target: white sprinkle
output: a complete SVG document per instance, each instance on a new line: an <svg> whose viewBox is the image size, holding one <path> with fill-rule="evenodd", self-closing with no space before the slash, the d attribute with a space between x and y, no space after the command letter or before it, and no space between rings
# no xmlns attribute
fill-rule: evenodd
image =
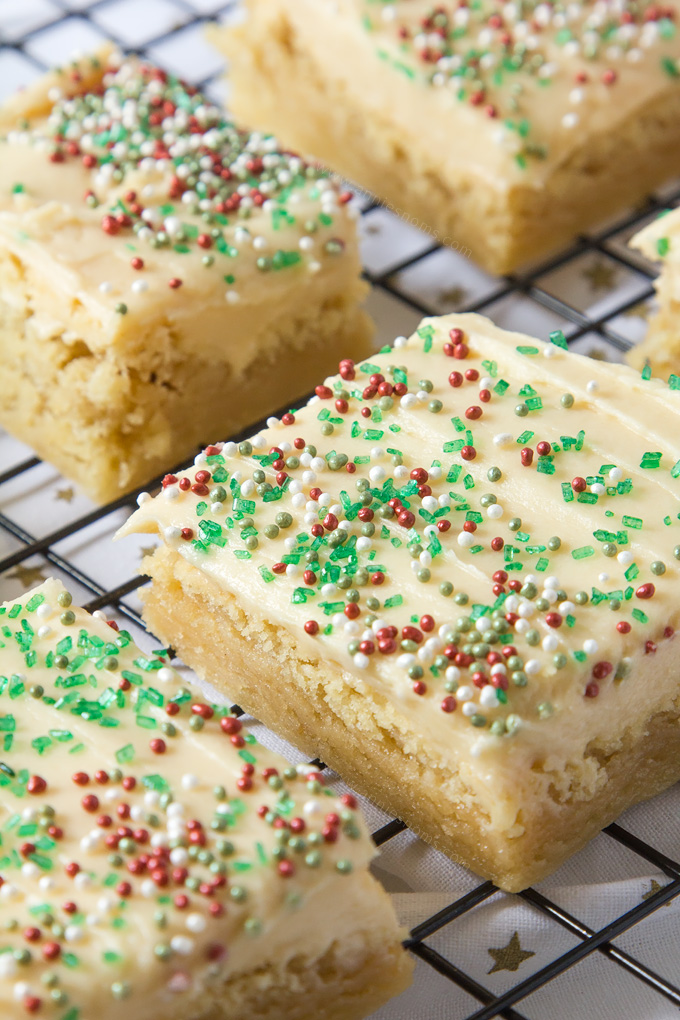
<svg viewBox="0 0 680 1020"><path fill-rule="evenodd" d="M104 295L108 295L108 294L112 293L113 287L111 283L107 281L103 281L103 282L99 284L99 292Z"/></svg>
<svg viewBox="0 0 680 1020"><path fill-rule="evenodd" d="M466 701L462 706L462 711L465 716L469 717L477 713L478 706L472 701Z"/></svg>
<svg viewBox="0 0 680 1020"><path fill-rule="evenodd" d="M191 913L186 919L186 926L192 933L197 934L202 933L206 927L206 920L204 916L198 913Z"/></svg>
<svg viewBox="0 0 680 1020"><path fill-rule="evenodd" d="M169 526L165 528L163 533L165 538L168 542L172 542L179 539L181 536L181 529L175 526Z"/></svg>
<svg viewBox="0 0 680 1020"><path fill-rule="evenodd" d="M493 441L496 446L504 446L514 442L512 434L505 432L507 433L500 433L495 435Z"/></svg>
<svg viewBox="0 0 680 1020"><path fill-rule="evenodd" d="M586 639L583 644L583 650L589 655L593 655L598 652L599 646L597 642L593 639Z"/></svg>
<svg viewBox="0 0 680 1020"><path fill-rule="evenodd" d="M190 955L194 948L194 940L186 936L176 935L171 940L170 945L173 950L180 955Z"/></svg>
<svg viewBox="0 0 680 1020"><path fill-rule="evenodd" d="M475 544L475 538L473 534L469 532L463 531L459 533L457 538L458 544L463 548L469 548Z"/></svg>
<svg viewBox="0 0 680 1020"><path fill-rule="evenodd" d="M486 511L488 517L493 520L497 520L501 518L504 512L504 508L499 504L493 504L486 508L488 509Z"/></svg>
<svg viewBox="0 0 680 1020"><path fill-rule="evenodd" d="M623 474L622 470L618 467L613 467L609 472L608 478L614 483L618 482L623 479Z"/></svg>
<svg viewBox="0 0 680 1020"><path fill-rule="evenodd" d="M240 302L240 295L236 291L229 289L225 294L225 299L228 303L233 304Z"/></svg>
<svg viewBox="0 0 680 1020"><path fill-rule="evenodd" d="M197 788L199 784L199 780L197 776L191 773L187 773L182 776L181 781L182 788L186 791L191 791Z"/></svg>
<svg viewBox="0 0 680 1020"><path fill-rule="evenodd" d="M586 389L589 394L593 394L599 390L599 384L597 380L593 379L588 381L586 385Z"/></svg>
<svg viewBox="0 0 680 1020"><path fill-rule="evenodd" d="M136 502L140 507L147 502L152 498L148 492L141 492L138 496Z"/></svg>
<svg viewBox="0 0 680 1020"><path fill-rule="evenodd" d="M568 129L572 129L577 126L580 120L579 116L573 112L569 112L562 117L561 123L564 128Z"/></svg>
<svg viewBox="0 0 680 1020"><path fill-rule="evenodd" d="M461 702L467 702L471 700L474 696L474 687L466 685L459 688L456 694L457 699Z"/></svg>
<svg viewBox="0 0 680 1020"><path fill-rule="evenodd" d="M540 660L534 659L530 659L525 663L524 670L528 676L535 675L540 672L542 668L542 664Z"/></svg>
<svg viewBox="0 0 680 1020"><path fill-rule="evenodd" d="M499 702L497 693L494 687L490 685L486 685L481 691L479 700L481 705L486 708L492 708L497 706Z"/></svg>
<svg viewBox="0 0 680 1020"><path fill-rule="evenodd" d="M3 953L0 957L0 978L11 978L15 975L17 967L18 966L15 959L11 953Z"/></svg>
<svg viewBox="0 0 680 1020"><path fill-rule="evenodd" d="M617 554L617 560L622 567L627 567L634 561L634 557L633 553L629 550L624 550Z"/></svg>

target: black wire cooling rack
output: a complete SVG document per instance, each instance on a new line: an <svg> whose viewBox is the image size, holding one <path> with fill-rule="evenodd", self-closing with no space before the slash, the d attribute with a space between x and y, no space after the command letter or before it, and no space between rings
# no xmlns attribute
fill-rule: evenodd
<svg viewBox="0 0 680 1020"><path fill-rule="evenodd" d="M434 257L446 257L445 251L420 234L401 260L366 266L365 275L372 285L378 324L387 299L396 331L409 332L402 318L454 310L486 312L501 325L515 325L519 314L523 329L533 332L525 317L546 315L563 329L571 346L616 361L637 339L627 322L643 312L653 296L654 267L625 247L631 234L660 210L680 203L680 183L598 232L579 238L571 248L527 273L495 279L477 273L471 295L456 285L456 264L462 268L466 259L456 255L448 272L452 286L435 297L421 283ZM655 882L642 900L600 928L592 928L542 892L529 888L518 897L572 937L573 947L498 995L426 941L499 893L493 883L484 881L414 927L405 943L410 952L480 1004L464 1020L528 1020L516 1006L589 957L600 954L666 1000L668 1013L655 1010L654 1016L672 1017L680 1008L680 979L670 981L615 944L615 940L680 895L680 862L617 823L604 830L607 837L641 859L665 881ZM183 38L214 19L223 20L237 11L238 0L223 4L216 0L164 0L158 19L159 31L154 33L155 0L72 0L32 0L25 15L19 15L19 0L0 0L0 86L6 72L20 84L34 73L71 56L71 52L50 52L50 34L74 24L76 38L90 45L109 37L123 49L160 58L166 45L181 58ZM0 560L0 578L37 556L88 593L87 610L111 609L142 629L142 619L126 598L146 581L137 575L109 589L56 547L118 511L135 506L136 491L106 506L92 510L38 539L10 515L0 511L0 538L6 537L17 550ZM629 284L593 303L572 299L569 271L586 262L595 284L607 291L607 274L623 273ZM150 25L142 44L132 45L127 33L112 31L110 13L116 6L123 17L134 17L147 3ZM42 462L34 455L4 468L0 461L0 508L6 486L18 480L30 488L32 473ZM364 233L369 234L400 226L397 218L365 197L361 202ZM376 844L382 847L405 831L405 824L395 818L373 833ZM192 73L191 82L210 94L219 95L219 67L210 76ZM607 1012L606 1004L596 1014L608 1020L622 1020L622 1012ZM515 299L515 320L505 321L508 299ZM572 1019L572 1007L566 999L559 1020ZM430 1020L425 1003L418 1011L418 1020ZM637 1011L624 1014L631 1020L647 1020ZM243 434L256 430L262 423L253 423ZM9 57L8 71L4 72L3 57ZM680 944L680 924L674 938ZM458 1004L454 1015L463 1017Z"/></svg>

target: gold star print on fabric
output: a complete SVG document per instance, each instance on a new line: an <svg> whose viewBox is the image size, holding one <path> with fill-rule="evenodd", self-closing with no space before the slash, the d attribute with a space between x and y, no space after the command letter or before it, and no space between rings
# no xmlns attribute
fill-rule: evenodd
<svg viewBox="0 0 680 1020"><path fill-rule="evenodd" d="M15 579L20 581L25 590L46 580L46 577L40 567L27 567L19 564L12 572L6 575L8 579Z"/></svg>
<svg viewBox="0 0 680 1020"><path fill-rule="evenodd" d="M488 948L487 952L491 955L494 960L494 964L488 972L490 974L501 971L507 971L516 972L524 961L536 955L533 951L522 949L518 932L515 931L507 945L499 948Z"/></svg>
<svg viewBox="0 0 680 1020"><path fill-rule="evenodd" d="M442 289L437 295L437 301L439 305L455 307L459 306L465 302L468 296L467 290L463 287L455 285L450 287Z"/></svg>
<svg viewBox="0 0 680 1020"><path fill-rule="evenodd" d="M617 273L616 266L604 261L603 259L597 259L587 268L582 270L582 275L584 279L589 280L591 291L610 290L615 286Z"/></svg>
<svg viewBox="0 0 680 1020"><path fill-rule="evenodd" d="M66 487L68 488L58 489L55 494L55 500L63 501L69 504L73 501L75 494L75 490L71 487Z"/></svg>
<svg viewBox="0 0 680 1020"><path fill-rule="evenodd" d="M650 898L660 891L663 887L659 882L655 880L651 880L650 889L642 895L641 899L644 901ZM671 900L662 905L665 906L671 906Z"/></svg>

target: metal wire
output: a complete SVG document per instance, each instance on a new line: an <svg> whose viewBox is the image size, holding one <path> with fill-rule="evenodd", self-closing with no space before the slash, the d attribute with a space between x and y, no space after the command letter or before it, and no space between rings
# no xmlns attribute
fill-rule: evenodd
<svg viewBox="0 0 680 1020"><path fill-rule="evenodd" d="M590 955L599 953L680 1009L680 988L613 944L615 939L680 895L680 861L672 859L653 846L614 823L605 830L608 836L664 873L670 880L629 910L596 931L537 890L529 889L519 895L526 903L579 940L575 946L498 996L432 947L426 940L499 892L491 882L480 882L476 887L415 927L404 944L413 954L482 1004L465 1020L491 1020L497 1016L512 1020L526 1020L514 1006ZM617 317L653 296L653 272L641 259L615 248L611 242L616 236L640 224L646 217L680 200L680 188L662 201L656 198L600 232L579 238L573 246L528 273L502 277L485 297L461 306L460 311L483 311L504 298L519 294L569 323L567 338L571 345L587 334L594 334L619 351L627 351L633 344L612 324ZM74 520L40 539L4 514L0 514L0 530L19 544L17 550L0 560L0 575L34 557L41 557L86 590L91 596L85 607L91 611L105 607L116 611L143 628L141 616L124 600L145 581L135 576L108 590L54 547L121 508L133 508L138 492L134 492ZM546 290L539 281L547 275L588 254L604 257L648 280L648 286L599 315L590 315ZM399 288L399 276L441 249L434 243L417 254L392 265L383 273L364 272L373 287L406 303L415 312L425 315L437 312L426 301ZM66 0L51 0L62 16L27 32L19 42L3 39L0 25L0 50L15 50L41 70L45 68L27 47L31 39L72 15L86 22L110 0L97 0L85 8L71 8ZM180 26L153 38L142 48L129 47L114 38L124 51L143 53L191 27L233 11L235 0L208 14L199 13L185 0L172 0L186 19ZM4 485L22 477L29 486L32 471L42 462L36 456L4 468L0 463L0 497ZM405 824L395 818L372 834L377 845L385 845L405 830ZM216 75L194 83L203 90L215 82ZM381 206L372 201L362 210L365 217ZM255 431L262 423L253 423L242 435Z"/></svg>

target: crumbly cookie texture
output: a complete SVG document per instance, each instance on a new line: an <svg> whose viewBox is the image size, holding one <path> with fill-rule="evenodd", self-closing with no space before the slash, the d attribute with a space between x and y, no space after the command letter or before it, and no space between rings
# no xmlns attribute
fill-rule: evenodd
<svg viewBox="0 0 680 1020"><path fill-rule="evenodd" d="M676 171L680 152L678 71L677 0L663 6L650 2L578 0L572 4L522 0L500 5L493 0L467 5L410 0L376 4L370 0L247 0L248 20L233 28L213 30L213 41L229 58L232 110L244 122L279 131L280 136L303 152L311 152L376 195L416 225L495 272L507 272L567 243L577 234L637 200Z"/></svg>
<svg viewBox="0 0 680 1020"><path fill-rule="evenodd" d="M520 889L551 871L626 806L679 778L680 694L674 661L680 540L680 463L677 448L680 396L660 381L568 352L561 332L546 343L502 330L477 315L425 319L418 331L363 364L341 361L339 374L318 387L312 402L245 442L210 446L189 473L165 478L161 495L144 498L123 532L158 532L164 543L143 567L155 579L146 594L146 621L166 639L170 626L181 657L219 683L219 661L229 656L229 693L309 752L314 752L437 846L509 889Z"/></svg>
<svg viewBox="0 0 680 1020"><path fill-rule="evenodd" d="M669 385L680 388L680 308L680 210L667 210L632 238L630 244L651 260L661 262L660 274L655 284L658 301L658 310L650 319L648 332L643 342L632 348L628 356L629 363L640 370L650 368L654 375L669 379Z"/></svg>
<svg viewBox="0 0 680 1020"><path fill-rule="evenodd" d="M0 349L3 377L0 389L0 423L81 484L98 501L107 501L147 481L214 438L238 429L310 390L322 363L328 371L347 351L369 353L370 322L358 305L368 289L361 280L354 217L348 194L322 171L280 147L272 136L238 130L211 102L176 78L135 58L107 53L52 72L0 110Z"/></svg>
<svg viewBox="0 0 680 1020"><path fill-rule="evenodd" d="M3 1016L33 1015L60 1020L166 1017L170 1020L241 1020L252 1015L277 1020L348 1020L362 1017L407 985L411 970L388 896L367 872L375 851L352 796L335 797L312 765L292 765L263 747L231 711L207 701L198 691L183 686L164 649L146 656L116 624L73 607L69 593L53 579L0 609L0 809L3 842L0 848L0 1004Z"/></svg>

